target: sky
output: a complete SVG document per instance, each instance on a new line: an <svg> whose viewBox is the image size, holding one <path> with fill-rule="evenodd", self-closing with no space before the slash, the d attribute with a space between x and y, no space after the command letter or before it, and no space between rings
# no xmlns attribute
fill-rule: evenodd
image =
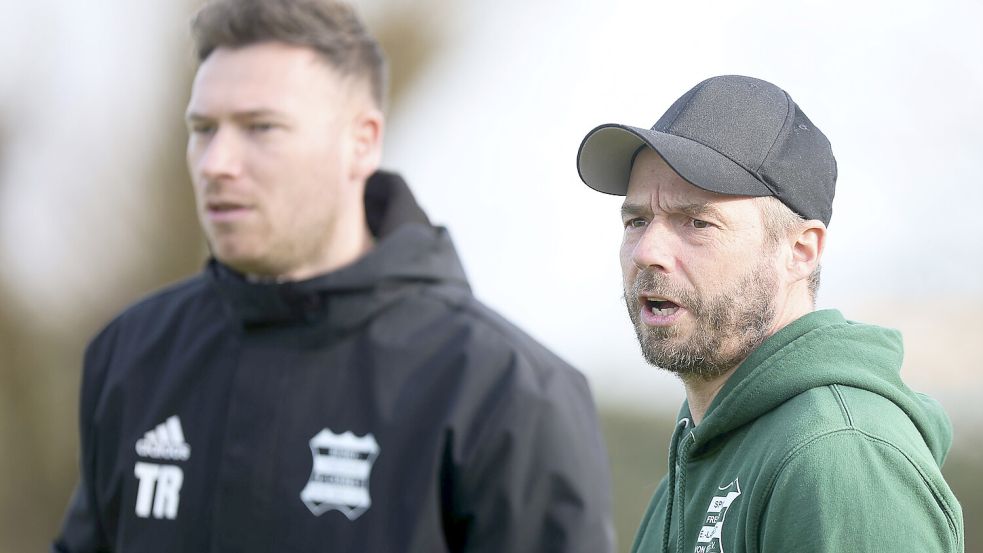
<svg viewBox="0 0 983 553"><path fill-rule="evenodd" d="M881 319L904 329L916 362L935 359L937 348L969 347L964 337L982 333L983 263L977 212L983 201L983 59L982 6L977 2L736 1L666 2L641 1L471 0L431 19L444 47L390 116L384 165L403 173L433 221L449 226L478 296L585 372L602 401L646 407L682 397L679 383L642 362L621 300L619 199L591 191L578 179L574 159L582 137L599 123L618 122L647 128L687 89L712 74L743 74L766 79L782 86L831 140L840 173L818 304ZM0 203L0 275L45 325L71 325L85 302L100 302L114 294L114 271L99 270L127 258L133 264L154 254L141 229L156 215L141 182L164 135L159 130L181 118L186 84L160 68L192 64L190 46L173 47L175 34L183 38L188 10L175 2L140 3L108 0L80 3L40 0L6 6L0 25L0 128L9 141L0 161ZM940 379L930 370L912 367L912 377L929 386L983 373L983 366L968 348L961 364ZM366 0L360 6L371 18L383 13L392 2Z"/></svg>

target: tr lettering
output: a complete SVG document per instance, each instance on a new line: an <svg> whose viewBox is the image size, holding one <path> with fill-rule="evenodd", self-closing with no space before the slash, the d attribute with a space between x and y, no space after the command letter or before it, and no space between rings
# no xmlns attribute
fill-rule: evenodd
<svg viewBox="0 0 983 553"><path fill-rule="evenodd" d="M135 512L138 517L145 518L152 516L157 519L175 519L177 515L181 489L183 482L183 472L180 467L171 465L163 465L141 462L136 462L134 469L135 476L139 479L136 502Z"/></svg>

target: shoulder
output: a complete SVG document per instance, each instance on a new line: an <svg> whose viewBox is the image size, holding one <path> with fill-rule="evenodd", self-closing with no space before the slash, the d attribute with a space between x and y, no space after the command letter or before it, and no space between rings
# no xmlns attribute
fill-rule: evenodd
<svg viewBox="0 0 983 553"><path fill-rule="evenodd" d="M199 300L205 295L210 293L210 287L204 272L167 285L144 296L126 307L107 324L107 328L117 325L137 322L149 318L156 318Z"/></svg>
<svg viewBox="0 0 983 553"><path fill-rule="evenodd" d="M868 535L876 535L881 544L894 543L895 532L906 532L912 540L932 550L942 541L951 545L961 541L962 517L960 508L918 431L902 409L888 399L869 391L840 385L831 385L811 389L791 399L769 415L787 421L783 424L773 423L757 430L771 430L778 438L771 445L777 454L772 459L770 475L766 480L761 531L769 533L768 523L779 528L788 526L787 512L817 524L823 520L842 528L853 527L849 520L862 521ZM875 514L886 507L892 510L891 520Z"/></svg>
<svg viewBox="0 0 983 553"><path fill-rule="evenodd" d="M212 295L207 279L203 274L199 274L170 285L148 295L127 307L102 328L89 343L85 355L87 373L96 370L94 366L100 364L116 354L119 348L128 344L153 342L170 328L196 310L205 308L208 302L202 301Z"/></svg>
<svg viewBox="0 0 983 553"><path fill-rule="evenodd" d="M525 331L499 313L473 297L469 297L469 301L462 303L460 316L479 331L483 341L490 346L504 347L526 356L546 363L560 370L569 371L574 370L570 365L560 359L554 352L532 337Z"/></svg>
<svg viewBox="0 0 983 553"><path fill-rule="evenodd" d="M760 516L755 517L764 541L781 542L790 534L811 535L804 543L824 544L823 551L876 547L897 551L961 551L963 528L961 508L937 468L919 462L910 452L887 440L856 427L844 427L812 436L789 451L769 482ZM809 528L827 528L829 535L820 535Z"/></svg>
<svg viewBox="0 0 983 553"><path fill-rule="evenodd" d="M839 384L812 388L791 398L758 420L750 429L756 443L767 455L772 471L772 487L783 478L801 482L803 476L829 479L829 483L850 480L845 476L866 475L874 477L877 483L886 471L919 482L938 495L952 494L944 484L939 466L918 428L902 407L888 398L868 390Z"/></svg>
<svg viewBox="0 0 983 553"><path fill-rule="evenodd" d="M510 371L517 398L530 405L538 405L541 412L550 417L558 416L575 417L574 412L586 409L592 414L594 409L588 383L583 374L537 340L498 313L477 300L473 299L464 306L463 314L475 330L475 339L471 346L478 356L489 353L508 356L509 362L505 365Z"/></svg>
<svg viewBox="0 0 983 553"><path fill-rule="evenodd" d="M373 321L370 339L377 355L385 355L398 360L398 364L438 381L457 400L453 401L455 416L487 418L493 414L503 426L536 420L563 418L578 422L594 416L595 409L587 380L580 372L525 332L463 290L449 287L429 286L404 296Z"/></svg>
<svg viewBox="0 0 983 553"><path fill-rule="evenodd" d="M904 408L889 398L869 390L840 384L832 384L809 389L791 398L767 415L761 418L756 430L772 435L789 445L792 450L803 448L805 452L822 449L826 443L833 444L843 440L858 440L884 443L904 454L920 465L937 467L938 463L934 459L921 432Z"/></svg>
<svg viewBox="0 0 983 553"><path fill-rule="evenodd" d="M110 324L130 324L152 319L171 316L182 309L200 302L205 296L211 295L212 291L207 278L203 272L164 287L145 296L123 310Z"/></svg>
<svg viewBox="0 0 983 553"><path fill-rule="evenodd" d="M200 318L200 311L218 303L204 300L210 293L210 286L203 275L197 275L166 287L143 298L125 309L107 324L89 343L84 353L80 395L80 406L84 437L92 418L106 398L119 391L121 383L148 363L159 361L163 352L175 349L168 347L167 342L196 331L195 324L188 321Z"/></svg>
<svg viewBox="0 0 983 553"><path fill-rule="evenodd" d="M459 288L433 286L424 288L417 293L409 294L391 308L387 316L379 319L378 338L412 350L430 349L443 355L456 354L466 361L468 367L477 370L499 370L510 366L530 373L538 379L560 378L586 382L582 374L555 353L497 312L476 299L469 291Z"/></svg>
<svg viewBox="0 0 983 553"><path fill-rule="evenodd" d="M868 390L837 384L813 387L793 397L759 419L750 430L755 436L755 442L763 442L777 471L787 470L788 464L812 464L819 471L842 470L846 451L861 456L846 463L848 468L852 462L892 464L901 467L910 465L919 472L931 471L938 472L938 466L918 429L902 408L887 398Z"/></svg>

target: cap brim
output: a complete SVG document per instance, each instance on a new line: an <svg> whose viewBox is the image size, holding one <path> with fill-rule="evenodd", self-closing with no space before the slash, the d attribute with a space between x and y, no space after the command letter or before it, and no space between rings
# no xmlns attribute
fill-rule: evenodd
<svg viewBox="0 0 983 553"><path fill-rule="evenodd" d="M677 174L693 185L708 191L730 195L763 196L773 195L772 191L747 170L727 157L702 144L686 138L653 130L617 124L606 124L593 129L583 140L578 152L577 162L579 175L586 184L597 191L614 195L626 195L633 157L641 146L646 145L655 150Z"/></svg>

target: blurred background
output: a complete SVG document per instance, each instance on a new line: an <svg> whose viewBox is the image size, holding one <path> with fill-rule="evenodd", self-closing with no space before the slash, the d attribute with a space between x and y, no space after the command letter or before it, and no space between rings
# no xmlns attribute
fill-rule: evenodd
<svg viewBox="0 0 983 553"><path fill-rule="evenodd" d="M618 199L594 193L579 182L575 153L585 132L606 121L649 127L673 100L708 75L735 73L765 78L785 88L832 142L840 173L819 298L820 307L838 307L848 318L900 328L906 339L905 377L911 386L939 398L954 421L955 443L944 470L965 510L968 552L983 548L983 532L974 522L983 516L983 408L983 357L977 352L983 327L983 250L979 214L983 196L983 33L983 6L977 0L941 0L936 2L729 0L678 2L655 0L366 0L355 3L392 58L393 87L384 165L403 173L434 221L450 227L478 295L588 374L602 411L614 476L619 549L626 552L648 499L664 472L668 434L683 393L678 381L642 362L620 298ZM184 165L183 112L195 66L186 24L198 0L156 2L35 0L29 3L4 0L0 4L0 475L0 553L43 550L56 530L77 474L76 412L81 353L87 341L113 314L142 295L200 269L206 254Z"/></svg>

